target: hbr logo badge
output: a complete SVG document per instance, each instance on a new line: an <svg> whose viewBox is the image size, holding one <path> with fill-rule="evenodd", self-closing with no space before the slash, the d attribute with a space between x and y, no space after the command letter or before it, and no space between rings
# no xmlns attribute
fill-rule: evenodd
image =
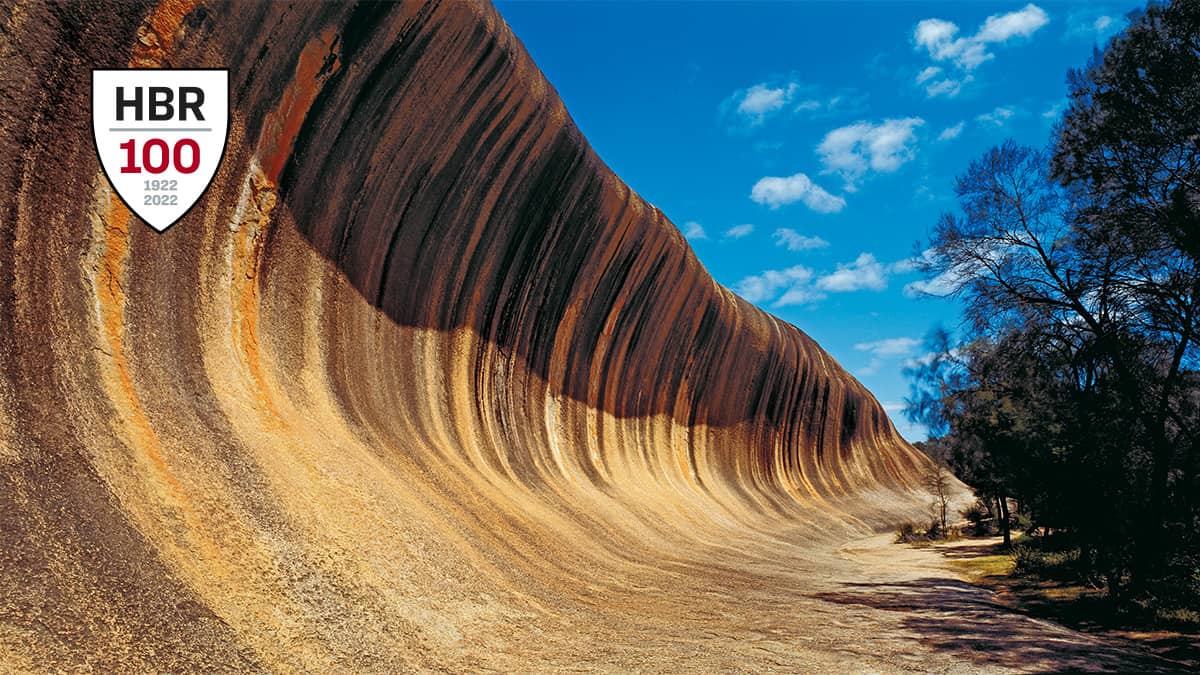
<svg viewBox="0 0 1200 675"><path fill-rule="evenodd" d="M114 189L129 208L153 228L162 232L183 217L209 186L223 157L228 129L228 70L120 69L116 70L92 70L92 123L97 152L104 171Z"/></svg>

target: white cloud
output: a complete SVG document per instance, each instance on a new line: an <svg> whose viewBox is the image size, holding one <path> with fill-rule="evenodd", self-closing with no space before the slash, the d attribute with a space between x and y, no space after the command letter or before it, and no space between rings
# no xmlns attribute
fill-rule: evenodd
<svg viewBox="0 0 1200 675"><path fill-rule="evenodd" d="M788 177L763 177L752 187L751 199L757 203L767 205L773 209L801 200L808 208L821 213L838 213L845 207L846 203L842 197L833 195L810 180L806 174L798 173Z"/></svg>
<svg viewBox="0 0 1200 675"><path fill-rule="evenodd" d="M959 68L969 71L986 61L991 59L992 55L986 51L984 43L971 37L955 37L959 30L957 25L948 21L934 18L920 21L914 32L913 38L918 46L925 49L934 61L951 61Z"/></svg>
<svg viewBox="0 0 1200 675"><path fill-rule="evenodd" d="M707 239L707 235L702 225L693 221L688 221L684 226L682 230L685 237L686 238L693 241Z"/></svg>
<svg viewBox="0 0 1200 675"><path fill-rule="evenodd" d="M1045 11L1033 4L1028 4L1020 10L1000 15L993 15L988 17L977 34L976 39L986 43L997 42L1003 42L1015 37L1029 37L1035 32L1049 22L1049 18Z"/></svg>
<svg viewBox="0 0 1200 675"><path fill-rule="evenodd" d="M895 357L906 356L912 353L921 343L920 339L909 337L897 337L855 344L854 350L869 352L875 356L886 357Z"/></svg>
<svg viewBox="0 0 1200 675"><path fill-rule="evenodd" d="M961 121L956 124L942 130L937 137L939 141L947 141L952 140L960 136L965 126L964 122Z"/></svg>
<svg viewBox="0 0 1200 675"><path fill-rule="evenodd" d="M956 51L954 36L958 33L959 29L955 23L935 18L921 20L915 28L913 38L917 45L925 48L935 60L942 60L953 57Z"/></svg>
<svg viewBox="0 0 1200 675"><path fill-rule="evenodd" d="M794 80L763 82L735 91L720 104L721 114L733 120L738 126L749 128L760 126L770 118L781 115L801 113L827 113L861 103L861 96L831 95L823 92L819 86L803 84Z"/></svg>
<svg viewBox="0 0 1200 675"><path fill-rule="evenodd" d="M1065 39L1076 39L1097 41L1102 42L1111 36L1121 31L1123 27L1118 18L1104 12L1102 8L1086 8L1073 11L1067 16L1067 29L1064 35Z"/></svg>
<svg viewBox="0 0 1200 675"><path fill-rule="evenodd" d="M810 287L802 284L795 284L790 288L771 305L777 307L801 305L814 303L827 297L825 294Z"/></svg>
<svg viewBox="0 0 1200 675"><path fill-rule="evenodd" d="M1020 10L1008 13L989 16L974 36L958 37L959 27L952 22L935 18L921 20L914 31L913 39L919 47L924 48L934 61L949 61L965 71L970 71L994 57L987 49L989 44L1002 43L1016 37L1028 37L1049 22L1049 16L1036 5L1030 4Z"/></svg>
<svg viewBox="0 0 1200 675"><path fill-rule="evenodd" d="M723 234L724 238L736 239L740 239L745 237L752 233L755 229L753 224L741 224L728 228Z"/></svg>
<svg viewBox="0 0 1200 675"><path fill-rule="evenodd" d="M856 183L870 170L883 173L892 172L914 157L916 140L914 130L925 123L923 119L913 117L901 119L886 119L877 125L863 121L829 131L816 149L825 167L825 173L837 173L846 181L846 189L852 191Z"/></svg>
<svg viewBox="0 0 1200 675"><path fill-rule="evenodd" d="M1066 107L1066 101L1059 101L1048 107L1042 114L1043 119L1052 120L1057 119Z"/></svg>
<svg viewBox="0 0 1200 675"><path fill-rule="evenodd" d="M840 293L866 290L875 291L885 290L891 274L912 271L913 265L912 260L903 260L889 264L879 262L872 254L862 253L852 262L838 264L835 270L819 275L810 268L799 265L782 270L769 270L740 280L734 287L737 292L749 301L759 303L774 299L772 307L811 304L827 297L829 293Z"/></svg>
<svg viewBox="0 0 1200 675"><path fill-rule="evenodd" d="M898 274L906 274L917 270L921 261L931 254L928 250L918 257L903 259L890 265L890 272Z"/></svg>
<svg viewBox="0 0 1200 675"><path fill-rule="evenodd" d="M922 279L908 283L904 288L904 295L914 298L925 296L945 297L954 293L975 276L978 267L977 263L966 263L950 267L931 279ZM928 248L920 257L911 260L911 269L916 269L920 263L931 264L937 262L936 254ZM994 260L998 260L1000 256L990 256Z"/></svg>
<svg viewBox="0 0 1200 675"><path fill-rule="evenodd" d="M916 77L916 83L921 84L943 72L943 68L936 66L929 66L922 70Z"/></svg>
<svg viewBox="0 0 1200 675"><path fill-rule="evenodd" d="M761 124L769 114L776 112L784 107L791 99L799 88L796 82L777 87L772 87L765 84L757 84L745 90L741 95L735 111L753 124Z"/></svg>
<svg viewBox="0 0 1200 675"><path fill-rule="evenodd" d="M816 280L815 284L820 290L834 292L848 292L860 290L883 290L887 285L888 269L870 253L861 253L852 263L842 263L838 264L836 271L823 275Z"/></svg>
<svg viewBox="0 0 1200 675"><path fill-rule="evenodd" d="M871 376L877 374L887 362L909 355L921 344L921 340L908 337L897 337L855 344L854 350L870 353L871 357L868 364L855 370L859 376Z"/></svg>
<svg viewBox="0 0 1200 675"><path fill-rule="evenodd" d="M1016 109L1011 106L1000 106L988 113L980 114L975 118L978 123L985 125L992 125L1000 127L1004 126L1016 113Z"/></svg>
<svg viewBox="0 0 1200 675"><path fill-rule="evenodd" d="M927 85L926 90L928 97L933 98L940 96L944 96L948 98L952 98L958 95L961 91L963 86L973 81L973 77L968 75L960 79L948 78L940 79Z"/></svg>
<svg viewBox="0 0 1200 675"><path fill-rule="evenodd" d="M812 270L801 265L797 265L783 270L767 270L758 275L747 277L739 281L735 286L736 292L750 302L761 302L774 298L782 289L798 286L804 286L812 280L814 274Z"/></svg>
<svg viewBox="0 0 1200 675"><path fill-rule="evenodd" d="M972 79L971 72L982 64L994 58L988 46L1005 43L1015 38L1028 38L1050 21L1045 11L1033 4L1029 4L1020 10L988 16L974 35L962 36L956 23L936 18L925 19L919 22L913 31L913 40L918 49L923 49L932 61L952 63L963 75L957 77L947 76L934 80L943 73L934 66L926 67L918 76L915 84L924 86L929 97L945 96L953 97Z"/></svg>
<svg viewBox="0 0 1200 675"><path fill-rule="evenodd" d="M913 369L928 366L940 355L936 352L926 352L918 356L911 358L905 359L902 364L904 368L908 368ZM951 351L951 355L957 353L957 349Z"/></svg>
<svg viewBox="0 0 1200 675"><path fill-rule="evenodd" d="M823 248L829 246L829 242L819 237L813 236L812 237L803 235L791 228L779 228L773 233L773 237L776 241L776 245L785 247L791 251L799 251Z"/></svg>
<svg viewBox="0 0 1200 675"><path fill-rule="evenodd" d="M926 296L943 297L953 294L959 287L964 279L959 274L948 271L932 279L915 281L905 285L904 294L909 297L917 297Z"/></svg>
<svg viewBox="0 0 1200 675"><path fill-rule="evenodd" d="M915 84L919 86L924 85L927 95L932 98L938 96L955 97L961 90L963 85L972 80L971 75L961 76L952 76L945 73L942 67L931 65L920 71L915 78Z"/></svg>

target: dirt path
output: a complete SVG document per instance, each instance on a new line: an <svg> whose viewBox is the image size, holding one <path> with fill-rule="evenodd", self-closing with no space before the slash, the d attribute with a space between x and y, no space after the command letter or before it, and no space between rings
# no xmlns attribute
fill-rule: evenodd
<svg viewBox="0 0 1200 675"><path fill-rule="evenodd" d="M1168 671L1176 668L1172 663L1051 622L1027 616L997 602L990 591L967 583L949 564L939 549L979 545L971 541L924 549L892 544L892 534L881 534L849 543L836 549L830 581L833 589L812 594L813 599L841 606L839 622L845 629L845 644L855 646L845 656L862 655L862 659L847 658L847 666L881 667L885 670L916 670L946 672L1054 671L1073 670L1098 671Z"/></svg>

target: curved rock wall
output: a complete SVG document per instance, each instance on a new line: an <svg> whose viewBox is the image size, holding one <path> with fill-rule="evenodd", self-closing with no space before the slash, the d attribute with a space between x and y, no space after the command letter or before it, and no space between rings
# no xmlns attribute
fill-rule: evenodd
<svg viewBox="0 0 1200 675"><path fill-rule="evenodd" d="M555 93L494 9L465 2L304 6L169 0L154 5L19 2L0 8L0 152L0 661L18 667L299 670L555 666L584 661L631 669L686 654L696 634L726 635L747 621L786 616L788 593L802 592L804 543L886 524L919 512L919 454L899 438L876 400L807 335L749 305L711 280L673 224L615 177L584 141ZM112 193L95 158L90 131L90 68L125 67L230 67L232 118L225 162L205 197L178 225L161 235L140 223ZM743 640L711 658L741 658Z"/></svg>

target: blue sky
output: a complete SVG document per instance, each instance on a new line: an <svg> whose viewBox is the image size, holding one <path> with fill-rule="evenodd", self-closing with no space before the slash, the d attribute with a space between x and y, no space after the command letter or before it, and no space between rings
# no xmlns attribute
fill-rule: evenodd
<svg viewBox="0 0 1200 675"><path fill-rule="evenodd" d="M923 338L934 325L958 326L959 314L955 301L933 295L910 264L941 212L954 209L953 180L977 156L1007 138L1034 145L1045 145L1065 101L1067 69L1084 66L1094 49L1126 24L1125 15L1137 5L1092 3L878 2L713 3L501 2L499 10L562 97L570 113L601 157L634 189L676 222L716 281L810 334L878 397L906 438L921 441L926 432L905 420L901 410L909 385L902 372L906 362L923 355Z"/></svg>

